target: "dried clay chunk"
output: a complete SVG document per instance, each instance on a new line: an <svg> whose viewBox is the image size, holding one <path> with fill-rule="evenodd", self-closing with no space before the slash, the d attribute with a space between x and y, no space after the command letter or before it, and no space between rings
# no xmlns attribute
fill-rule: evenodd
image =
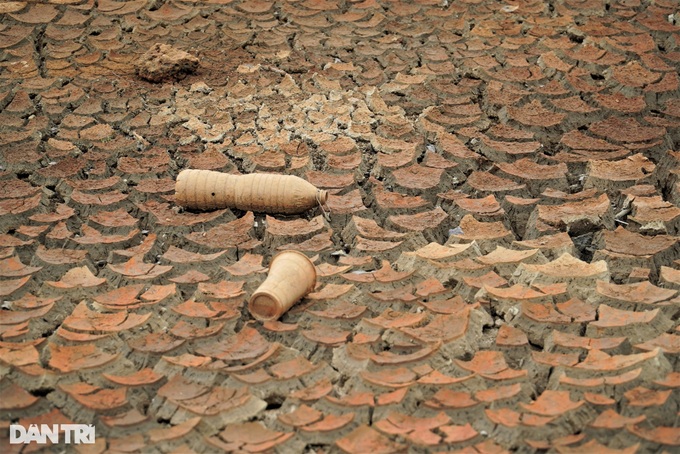
<svg viewBox="0 0 680 454"><path fill-rule="evenodd" d="M180 78L188 73L192 73L198 68L199 62L198 58L184 51L176 49L169 45L156 43L140 58L136 64L136 72L142 78L152 82L159 82L167 79L176 78Z"/></svg>

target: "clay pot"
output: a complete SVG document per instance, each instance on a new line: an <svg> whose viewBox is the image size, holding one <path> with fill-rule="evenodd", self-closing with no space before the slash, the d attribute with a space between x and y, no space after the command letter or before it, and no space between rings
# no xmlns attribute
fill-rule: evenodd
<svg viewBox="0 0 680 454"><path fill-rule="evenodd" d="M318 189L310 183L294 175L258 174L235 175L206 170L186 169L177 176L175 198L178 204L192 209L205 210L231 208L255 212L293 214L300 213L326 203L327 191Z"/></svg>
<svg viewBox="0 0 680 454"><path fill-rule="evenodd" d="M316 284L316 271L315 267L309 258L301 252L289 250L277 254L271 261L267 278L250 297L248 304L248 309L252 316L258 320L263 321L277 320L299 300L313 289Z"/></svg>

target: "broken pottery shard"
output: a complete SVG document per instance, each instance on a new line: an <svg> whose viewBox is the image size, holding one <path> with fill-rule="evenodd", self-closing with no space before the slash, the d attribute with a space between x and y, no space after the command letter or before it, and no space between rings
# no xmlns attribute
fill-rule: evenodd
<svg viewBox="0 0 680 454"><path fill-rule="evenodd" d="M181 78L185 74L194 72L198 68L199 62L198 58L186 52L176 49L169 45L156 43L138 61L136 65L136 73L142 78L151 82L160 82L167 79L176 78Z"/></svg>

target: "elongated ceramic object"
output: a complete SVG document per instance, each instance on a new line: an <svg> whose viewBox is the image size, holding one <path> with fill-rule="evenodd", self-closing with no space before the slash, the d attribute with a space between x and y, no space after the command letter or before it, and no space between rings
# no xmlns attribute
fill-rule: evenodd
<svg viewBox="0 0 680 454"><path fill-rule="evenodd" d="M175 198L177 203L188 208L202 210L233 208L254 212L293 214L300 213L326 203L327 191L319 189L310 183L296 176L271 174L257 174L235 175L206 170L186 169L177 176Z"/></svg>
<svg viewBox="0 0 680 454"><path fill-rule="evenodd" d="M258 320L263 321L277 320L299 300L313 289L316 284L316 270L310 259L299 251L287 250L276 255L271 261L268 275L266 279L251 296L248 303L248 309L252 316Z"/></svg>

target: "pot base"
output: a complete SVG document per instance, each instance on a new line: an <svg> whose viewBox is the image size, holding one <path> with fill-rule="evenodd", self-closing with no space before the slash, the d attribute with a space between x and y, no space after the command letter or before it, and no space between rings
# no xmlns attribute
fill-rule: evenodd
<svg viewBox="0 0 680 454"><path fill-rule="evenodd" d="M282 310L281 303L274 297L266 293L257 294L256 292L251 298L248 304L248 310L254 318L260 321L269 321L278 319L282 314Z"/></svg>

